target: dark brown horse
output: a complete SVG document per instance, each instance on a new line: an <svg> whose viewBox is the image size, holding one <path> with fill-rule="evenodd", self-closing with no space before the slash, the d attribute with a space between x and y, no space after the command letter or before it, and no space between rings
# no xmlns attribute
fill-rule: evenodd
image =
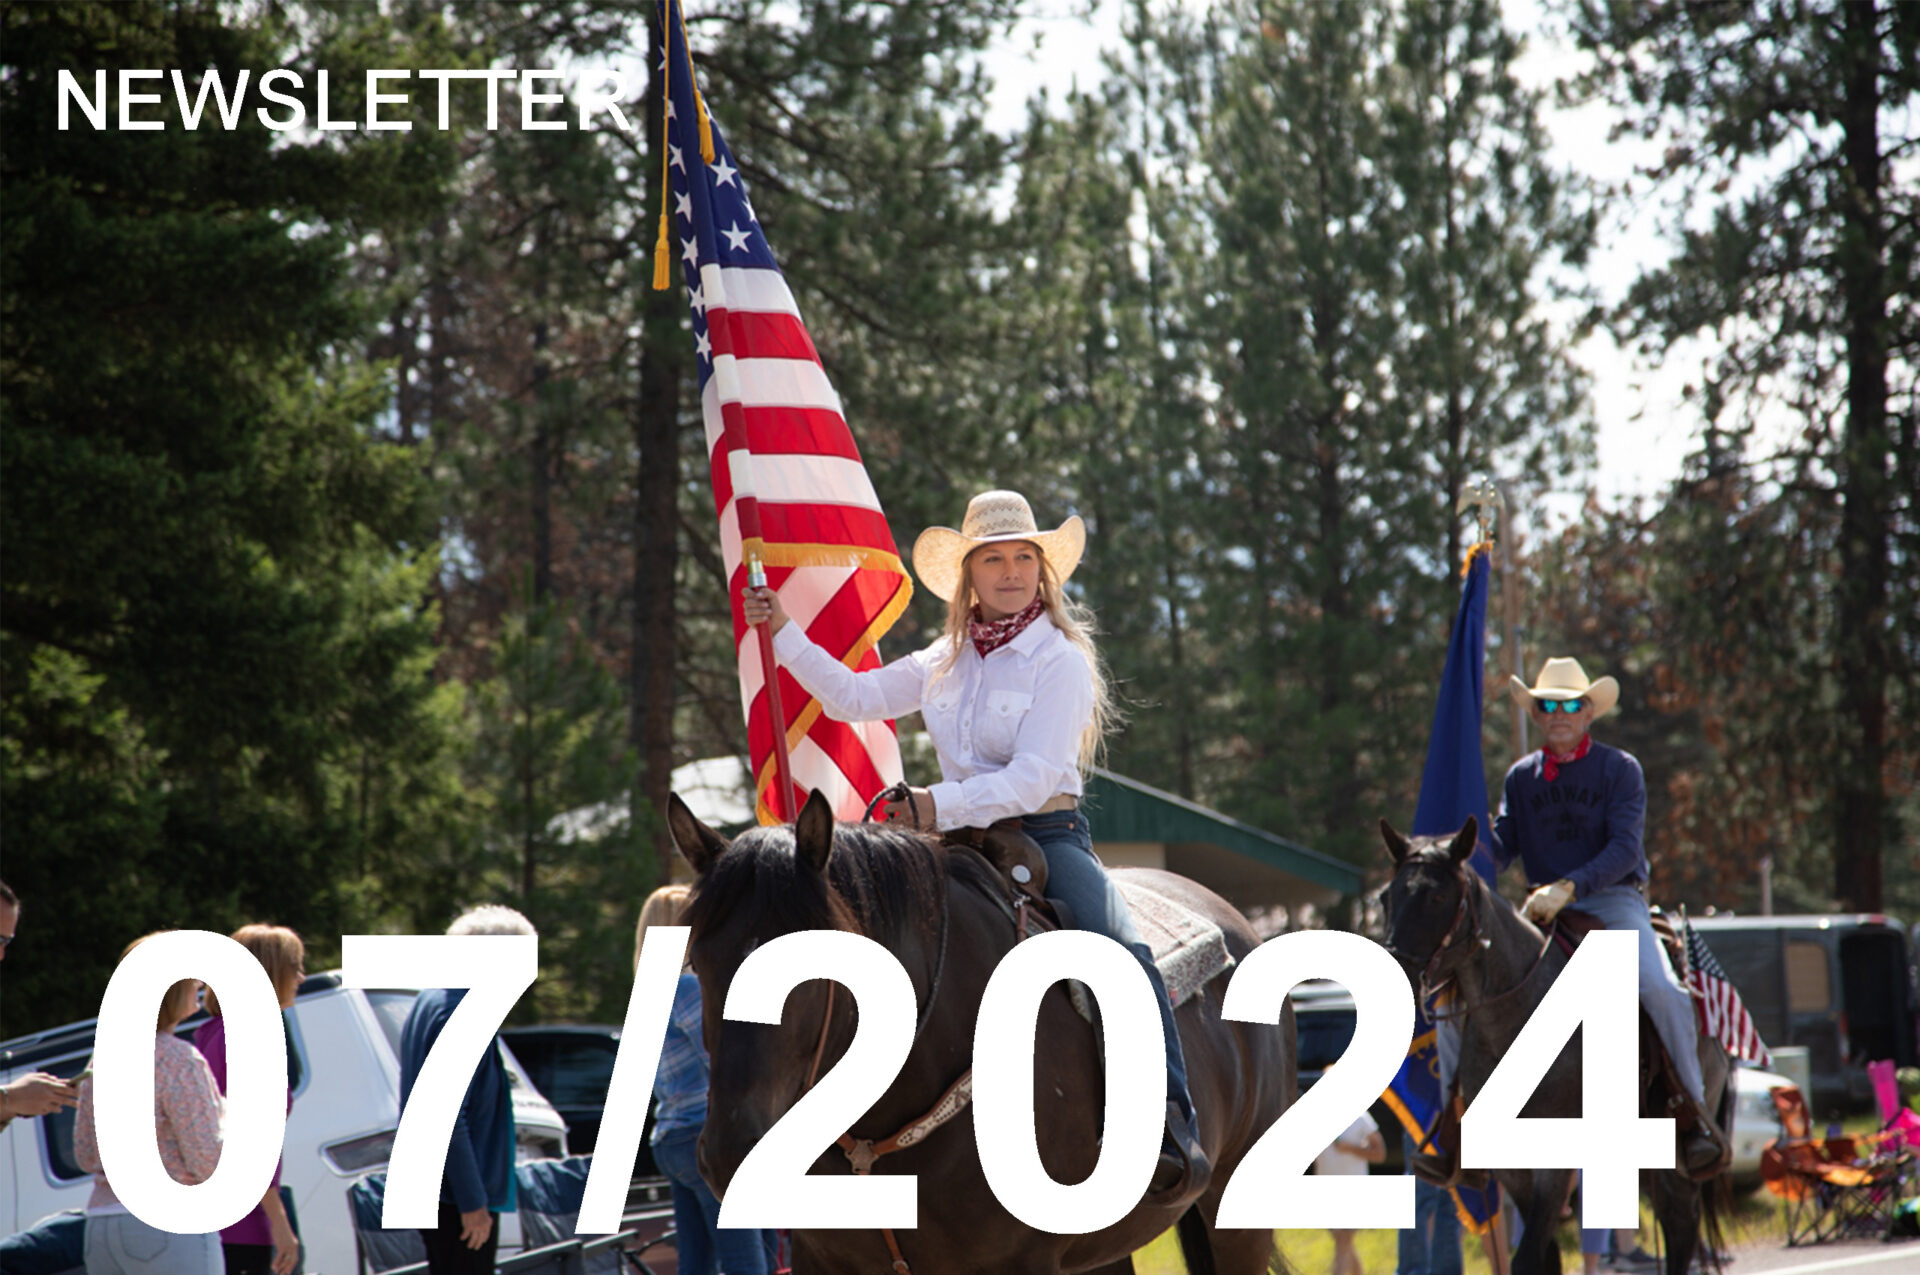
<svg viewBox="0 0 1920 1275"><path fill-rule="evenodd" d="M1418 981L1452 986L1456 997L1446 1012L1461 1015L1462 1049L1456 1073L1461 1093L1470 1104L1568 961L1564 953L1465 863L1477 839L1477 821L1470 819L1457 835L1406 838L1382 820L1382 834L1397 867L1385 894L1389 950ZM1728 1199L1725 1175L1704 1187L1678 1171L1643 1171L1641 1176L1663 1236L1666 1275L1686 1275L1704 1231L1710 1265L1720 1245L1719 1219ZM1562 1265L1555 1239L1559 1211L1575 1175L1570 1169L1493 1170L1492 1176L1514 1196L1525 1230L1513 1263L1515 1275L1558 1275ZM1522 1118L1578 1118L1582 1103L1582 1063L1576 1037L1568 1042L1521 1112ZM1699 1043L1707 1104L1726 1129L1731 1105L1728 1056L1718 1042L1703 1034ZM1664 1115L1665 1095L1653 1054L1655 1033L1642 1015L1640 1090L1643 1116Z"/></svg>
<svg viewBox="0 0 1920 1275"><path fill-rule="evenodd" d="M889 949L909 974L921 1020L909 1057L891 1087L849 1130L853 1138L880 1141L922 1117L970 1067L976 1015L989 977L1015 940L1005 879L982 856L877 825L835 825L827 803L815 796L794 826L751 829L730 843L697 821L676 796L668 812L673 838L699 876L686 922L692 929L690 953L703 992L705 1038L712 1062L707 1122L699 1145L703 1174L722 1195L746 1156L804 1092L815 1063L823 1076L845 1052L855 1030L852 998L815 979L792 992L778 1026L726 1020L722 1013L735 972L753 949L784 934L822 928L857 932ZM970 1106L922 1140L874 1162L872 1173L919 1175L918 1226L891 1233L913 1275L959 1272L1129 1272L1130 1254L1176 1223L1190 1270L1262 1275L1278 1260L1270 1231L1211 1230L1224 1185L1249 1149L1291 1102L1296 1090L1291 1007L1277 1026L1224 1022L1219 1013L1226 977L1221 975L1177 1010L1202 1141L1215 1166L1210 1191L1189 1209L1140 1207L1106 1230L1080 1236L1032 1230L1002 1207L982 1174ZM1099 1154L1103 1075L1095 1035L1057 982L1040 1002L1035 1053L1036 1133L1041 1162L1055 1181L1073 1184L1091 1175ZM880 1230L802 1229L793 1232L795 1271L888 1275L894 1259ZM1140 871L1139 879L1220 923L1233 956L1243 960L1259 941L1243 918L1219 897L1171 873ZM830 1144L812 1165L813 1175L847 1175L850 1158Z"/></svg>

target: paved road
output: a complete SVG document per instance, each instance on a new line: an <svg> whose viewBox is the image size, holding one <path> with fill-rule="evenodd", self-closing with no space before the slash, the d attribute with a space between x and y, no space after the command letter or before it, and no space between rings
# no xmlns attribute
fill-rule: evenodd
<svg viewBox="0 0 1920 1275"><path fill-rule="evenodd" d="M1843 1275L1913 1275L1920 1270L1920 1239L1886 1244L1871 1239L1796 1248L1776 1247L1741 1251L1726 1269L1727 1275Z"/></svg>

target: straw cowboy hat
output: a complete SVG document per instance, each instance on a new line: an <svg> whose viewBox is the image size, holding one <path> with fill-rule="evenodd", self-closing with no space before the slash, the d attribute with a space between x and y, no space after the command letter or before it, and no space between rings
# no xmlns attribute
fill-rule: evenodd
<svg viewBox="0 0 1920 1275"><path fill-rule="evenodd" d="M923 584L942 600L950 601L961 582L962 568L966 555L979 546L993 542L1026 541L1038 545L1061 583L1075 571L1085 549L1086 533L1082 518L1072 515L1054 531L1040 532L1028 501L1017 492L998 490L979 494L970 501L960 530L931 526L918 537L912 551L912 563Z"/></svg>
<svg viewBox="0 0 1920 1275"><path fill-rule="evenodd" d="M1604 676L1596 681L1589 680L1578 660L1562 657L1547 659L1533 686L1529 687L1517 676L1509 676L1513 689L1538 699L1561 699L1584 698L1591 702L1596 719L1614 708L1618 699L1619 685L1612 676Z"/></svg>

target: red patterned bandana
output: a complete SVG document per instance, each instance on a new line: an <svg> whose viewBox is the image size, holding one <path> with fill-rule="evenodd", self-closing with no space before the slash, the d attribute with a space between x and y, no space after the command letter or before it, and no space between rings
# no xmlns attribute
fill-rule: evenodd
<svg viewBox="0 0 1920 1275"><path fill-rule="evenodd" d="M982 659L1012 640L1045 611L1040 597L1037 592L1032 602L1019 613L991 622L980 619L981 610L977 602L973 608L968 625L969 636Z"/></svg>
<svg viewBox="0 0 1920 1275"><path fill-rule="evenodd" d="M1555 754L1543 748L1543 776L1549 783L1557 780L1560 767L1575 762L1587 755L1591 745L1591 736L1585 734L1574 750L1565 754Z"/></svg>

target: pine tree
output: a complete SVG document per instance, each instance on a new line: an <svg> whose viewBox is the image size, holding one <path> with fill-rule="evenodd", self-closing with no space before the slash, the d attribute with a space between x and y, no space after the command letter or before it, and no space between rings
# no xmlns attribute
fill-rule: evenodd
<svg viewBox="0 0 1920 1275"><path fill-rule="evenodd" d="M1797 590L1830 603L1816 670L1777 691L1779 711L1808 724L1800 739L1803 764L1823 767L1835 897L1844 908L1880 909L1886 848L1900 843L1897 776L1912 773L1920 583L1911 567L1920 534L1913 353L1920 339L1915 302L1920 244L1920 190L1900 168L1920 87L1920 8L1877 0L1641 6L1586 1L1568 6L1574 34L1597 63L1585 86L1620 109L1623 130L1665 144L1656 178L1677 196L1673 258L1635 281L1619 316L1653 357L1681 338L1710 332L1719 347L1702 388L1711 426L1738 440L1772 403L1795 418L1799 436L1774 456L1749 450L1735 456L1791 497L1793 525L1821 529L1829 504L1839 513L1823 551L1797 558Z"/></svg>
<svg viewBox="0 0 1920 1275"><path fill-rule="evenodd" d="M185 925L221 930L267 918L308 929L322 957L355 901L343 879L374 855L373 837L413 846L460 819L458 796L431 782L388 782L409 766L430 774L450 747L445 706L431 679L433 618L422 591L435 569L427 498L410 456L378 437L382 381L343 355L359 340L361 312L347 285L346 254L363 220L431 206L446 158L430 135L391 133L291 144L244 113L238 129L58 130L55 74L136 67L211 68L232 85L239 71L302 62L308 30L279 9L235 17L215 5L7 6L0 114L6 171L0 257L7 298L0 324L0 537L7 543L0 663L7 690L3 808L14 884L51 918L48 958L8 978L8 1016L22 1028L89 1012L123 942L146 929ZM377 23L358 52L390 66Z"/></svg>

